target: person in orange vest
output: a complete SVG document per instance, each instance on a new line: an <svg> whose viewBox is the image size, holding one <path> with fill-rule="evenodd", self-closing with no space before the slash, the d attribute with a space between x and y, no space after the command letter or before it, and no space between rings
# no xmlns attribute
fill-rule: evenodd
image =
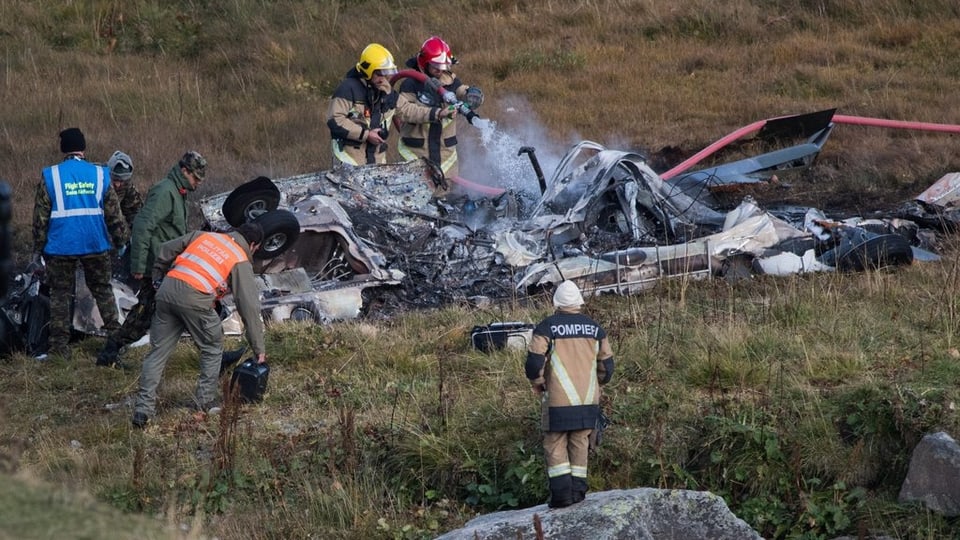
<svg viewBox="0 0 960 540"><path fill-rule="evenodd" d="M132 423L136 428L143 428L156 413L156 396L165 366L183 332L188 331L200 352L200 371L194 399L197 410L211 412L218 407L218 381L223 349L223 331L220 317L215 308L215 301L231 292L245 328L247 340L258 362L265 362L264 326L260 314L259 292L252 269L251 258L263 241L264 232L260 224L246 223L227 233L195 232L176 238L161 245L153 269L154 284L157 288L155 311L149 332L151 349L143 361Z"/></svg>
<svg viewBox="0 0 960 540"><path fill-rule="evenodd" d="M609 383L614 369L613 353L605 330L591 318L580 312L584 301L580 290L573 281L563 281L556 289L553 299L556 312L543 320L534 328L525 365L525 374L531 383L534 394L541 398L543 439L550 493L549 508L563 507L583 501L588 490L587 477L589 438L600 418L600 386Z"/></svg>

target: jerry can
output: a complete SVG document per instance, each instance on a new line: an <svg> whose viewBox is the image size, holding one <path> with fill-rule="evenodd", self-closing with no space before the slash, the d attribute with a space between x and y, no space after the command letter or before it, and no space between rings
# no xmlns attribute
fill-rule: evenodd
<svg viewBox="0 0 960 540"><path fill-rule="evenodd" d="M234 368L231 382L231 390L236 387L241 400L247 403L251 403L260 402L266 392L270 370L270 366L266 363L258 364L255 358L251 357L236 367Z"/></svg>

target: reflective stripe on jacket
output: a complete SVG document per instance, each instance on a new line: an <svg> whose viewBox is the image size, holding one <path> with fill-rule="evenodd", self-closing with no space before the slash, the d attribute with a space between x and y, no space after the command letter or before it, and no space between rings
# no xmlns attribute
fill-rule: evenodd
<svg viewBox="0 0 960 540"><path fill-rule="evenodd" d="M331 137L334 157L341 162L351 165L386 163L388 144L370 145L366 139L369 131L379 128L384 139L389 138L389 131L395 111L397 96L395 92L387 94L367 83L356 69L352 68L335 90L328 107L327 122Z"/></svg>
<svg viewBox="0 0 960 540"><path fill-rule="evenodd" d="M539 323L534 330L525 366L526 377L535 384L545 384L547 395L546 404L547 410L544 419L544 431L569 431L594 428L599 415L600 385L609 382L613 369L613 354L605 332L593 319L575 311L559 310Z"/></svg>
<svg viewBox="0 0 960 540"><path fill-rule="evenodd" d="M446 176L454 176L458 174L456 144L457 146L457 125L456 118L437 119L440 110L448 105L421 83L412 78L406 78L400 85L396 116L401 124L400 133L399 154L407 161L421 157L426 158L440 166ZM446 90L453 92L462 101L468 87L454 73L445 73L440 80ZM415 70L416 62L415 58L408 61L407 65Z"/></svg>
<svg viewBox="0 0 960 540"><path fill-rule="evenodd" d="M190 243L187 247L175 260L167 276L183 281L198 291L222 297L228 289L227 278L235 265L248 259L242 247L226 234L216 233L205 233Z"/></svg>
<svg viewBox="0 0 960 540"><path fill-rule="evenodd" d="M109 172L106 167L95 165L73 156L56 165L43 169L42 176L51 201L50 221L44 253L51 255L70 256L103 253L112 247L104 216L103 203L106 191L110 188Z"/></svg>

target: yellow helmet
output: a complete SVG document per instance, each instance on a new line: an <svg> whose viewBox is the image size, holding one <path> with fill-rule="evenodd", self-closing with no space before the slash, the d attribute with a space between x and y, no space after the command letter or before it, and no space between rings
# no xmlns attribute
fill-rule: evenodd
<svg viewBox="0 0 960 540"><path fill-rule="evenodd" d="M386 48L381 45L376 43L371 43L361 53L359 62L357 63L356 68L367 80L371 79L375 72L380 72L381 75L390 76L397 73L397 69L392 55Z"/></svg>

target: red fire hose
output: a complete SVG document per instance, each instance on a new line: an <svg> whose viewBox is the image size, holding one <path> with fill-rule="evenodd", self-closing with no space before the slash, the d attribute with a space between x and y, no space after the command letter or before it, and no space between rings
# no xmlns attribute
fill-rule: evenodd
<svg viewBox="0 0 960 540"><path fill-rule="evenodd" d="M767 122L785 117L777 117L759 121L740 128L718 140L679 164L660 175L662 179L667 180L684 172L728 144L740 138L758 131L764 127ZM960 126L949 124L940 124L923 122L890 120L866 117L842 115L833 115L832 121L838 123L866 126L954 133L960 134Z"/></svg>
<svg viewBox="0 0 960 540"><path fill-rule="evenodd" d="M455 93L441 86L436 90L444 102L452 106L466 118L468 122L472 124L474 119L478 116L469 106L462 102L456 97ZM428 76L422 72L410 69L400 71L391 77L390 81L391 85L402 78L409 77L421 83L426 83Z"/></svg>

